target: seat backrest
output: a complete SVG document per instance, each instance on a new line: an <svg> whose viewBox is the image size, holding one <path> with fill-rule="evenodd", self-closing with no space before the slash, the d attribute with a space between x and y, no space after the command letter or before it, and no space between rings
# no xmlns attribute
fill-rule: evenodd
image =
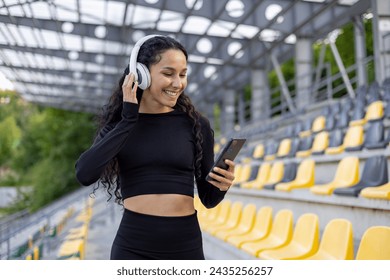
<svg viewBox="0 0 390 280"><path fill-rule="evenodd" d="M313 122L312 127L312 132L316 133L321 131L325 129L326 120L325 116L321 116L323 115L316 117Z"/></svg>
<svg viewBox="0 0 390 280"><path fill-rule="evenodd" d="M226 224L232 227L237 225L242 215L243 203L239 201L237 201L232 204L231 209L226 221Z"/></svg>
<svg viewBox="0 0 390 280"><path fill-rule="evenodd" d="M262 143L258 143L260 144L257 144L254 150L253 154L253 158L258 159L262 158L264 157L264 153L265 151L264 144Z"/></svg>
<svg viewBox="0 0 390 280"><path fill-rule="evenodd" d="M284 172L284 176L283 174L282 182L289 182L295 179L297 171L298 164L295 162L290 162L286 164L285 163Z"/></svg>
<svg viewBox="0 0 390 280"><path fill-rule="evenodd" d="M273 140L271 140L266 144L265 149L265 153L266 157L268 155L272 155L276 154L277 150L277 145L278 147L277 143Z"/></svg>
<svg viewBox="0 0 390 280"><path fill-rule="evenodd" d="M266 182L266 184L274 184L279 182L282 180L284 171L284 165L283 161L278 161L273 163L271 168L269 176Z"/></svg>
<svg viewBox="0 0 390 280"><path fill-rule="evenodd" d="M345 219L332 219L326 226L323 233L319 247L319 251L322 251L338 260L350 260L354 258L353 236L353 232L352 223Z"/></svg>
<svg viewBox="0 0 390 280"><path fill-rule="evenodd" d="M384 226L374 226L367 229L364 233L360 241L356 257L356 260L390 260L390 227Z"/></svg>
<svg viewBox="0 0 390 280"><path fill-rule="evenodd" d="M315 136L312 148L312 152L322 152L328 147L329 143L329 136L328 132L324 131L322 131Z"/></svg>
<svg viewBox="0 0 390 280"><path fill-rule="evenodd" d="M331 133L329 143L328 147L337 147L342 145L343 143L344 135L342 129L336 129Z"/></svg>
<svg viewBox="0 0 390 280"><path fill-rule="evenodd" d="M334 129L335 125L336 122L335 117L334 115L328 115L326 118L326 122L325 129L326 131L330 131Z"/></svg>
<svg viewBox="0 0 390 280"><path fill-rule="evenodd" d="M359 180L359 161L358 157L352 156L350 157L344 157L339 163L334 178L334 182L336 182L337 186L350 186L357 183Z"/></svg>
<svg viewBox="0 0 390 280"><path fill-rule="evenodd" d="M295 225L294 232L293 231L292 241L296 242L302 246L310 252L316 252L318 248L319 244L319 219L317 215L312 213L305 213L299 217Z"/></svg>
<svg viewBox="0 0 390 280"><path fill-rule="evenodd" d="M272 214L273 216L273 211L272 207L267 206L263 206L257 211L255 219L255 223L253 229L253 230L257 232L257 236L262 237L268 235L271 229L271 227L273 223L273 219Z"/></svg>
<svg viewBox="0 0 390 280"><path fill-rule="evenodd" d="M297 173L295 180L301 182L310 183L314 184L314 177L315 163L313 159L304 159L300 164L298 168Z"/></svg>
<svg viewBox="0 0 390 280"><path fill-rule="evenodd" d="M379 101L375 101L369 105L368 104L367 110L365 116L366 121L378 119L382 118L384 114L384 106L382 101L378 100Z"/></svg>
<svg viewBox="0 0 390 280"><path fill-rule="evenodd" d="M296 154L298 150L300 142L301 141L299 137L295 137L297 138L293 138L292 140L290 152L289 151L288 157L295 157Z"/></svg>
<svg viewBox="0 0 390 280"><path fill-rule="evenodd" d="M357 125L355 126L349 127L344 138L343 144L345 148L350 147L356 147L362 145L364 141L364 130L362 125Z"/></svg>
<svg viewBox="0 0 390 280"><path fill-rule="evenodd" d="M285 138L280 142L277 153L277 157L284 157L288 155L290 151L291 147L291 139L289 138Z"/></svg>
<svg viewBox="0 0 390 280"><path fill-rule="evenodd" d="M362 184L365 186L377 186L382 185L388 182L387 158L383 156L372 156L366 160L363 170L360 182Z"/></svg>
<svg viewBox="0 0 390 280"><path fill-rule="evenodd" d="M240 182L241 175L243 168L244 165L240 163L236 165L234 171L234 177L235 175L234 183Z"/></svg>
<svg viewBox="0 0 390 280"><path fill-rule="evenodd" d="M297 120L294 127L294 136L298 136L299 134L303 129L303 125L301 121Z"/></svg>
<svg viewBox="0 0 390 280"><path fill-rule="evenodd" d="M248 180L251 174L251 170L252 168L251 164L244 164L241 171L239 179L240 182L244 182Z"/></svg>
<svg viewBox="0 0 390 280"><path fill-rule="evenodd" d="M223 223L226 221L228 217L232 206L232 202L229 200L224 200L221 205L221 207L216 218L216 222L219 223Z"/></svg>
<svg viewBox="0 0 390 280"><path fill-rule="evenodd" d="M281 209L283 210L279 210L275 216L272 226L270 234L274 235L283 240L290 241L293 234L293 213L291 210L285 209Z"/></svg>
<svg viewBox="0 0 390 280"><path fill-rule="evenodd" d="M266 182L269 176L270 171L271 167L271 164L268 162L263 162L259 169L256 179L256 181L262 182Z"/></svg>
<svg viewBox="0 0 390 280"><path fill-rule="evenodd" d="M248 231L253 228L255 222L256 212L256 205L252 203L250 203L246 205L242 211L242 214L240 222L240 227L245 230Z"/></svg>
<svg viewBox="0 0 390 280"><path fill-rule="evenodd" d="M368 90L366 100L367 98L367 103L369 104L376 101L380 100L380 87L378 82L376 81L375 81L369 86Z"/></svg>
<svg viewBox="0 0 390 280"><path fill-rule="evenodd" d="M258 173L260 166L259 164L253 164L251 167L251 173L248 179L248 181L256 180L255 179Z"/></svg>
<svg viewBox="0 0 390 280"><path fill-rule="evenodd" d="M355 120L359 120L364 119L365 115L365 110L364 106L360 105L356 105L352 113L351 119L352 121ZM360 104L359 102L358 104Z"/></svg>
<svg viewBox="0 0 390 280"><path fill-rule="evenodd" d="M375 144L384 141L384 126L382 120L378 120L380 121L374 121L370 122L366 132L365 135L364 144Z"/></svg>
<svg viewBox="0 0 390 280"><path fill-rule="evenodd" d="M344 128L348 126L350 121L349 112L346 110L344 110L340 112L337 119L336 128Z"/></svg>
<svg viewBox="0 0 390 280"><path fill-rule="evenodd" d="M299 151L303 151L310 150L312 146L313 141L313 137L314 136L310 135L308 136L307 136L303 138L302 137L299 145L298 150Z"/></svg>

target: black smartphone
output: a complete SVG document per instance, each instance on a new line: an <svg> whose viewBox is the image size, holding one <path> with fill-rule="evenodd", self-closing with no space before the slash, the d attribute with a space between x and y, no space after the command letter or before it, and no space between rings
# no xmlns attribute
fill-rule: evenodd
<svg viewBox="0 0 390 280"><path fill-rule="evenodd" d="M247 139L243 139L231 138L220 153L219 154L214 164L209 172L213 172L217 174L219 174L217 172L213 171L214 167L218 167L227 170L229 166L225 163L225 160L228 159L232 161L234 161L234 160L245 143ZM207 175L206 180L210 181L214 179Z"/></svg>

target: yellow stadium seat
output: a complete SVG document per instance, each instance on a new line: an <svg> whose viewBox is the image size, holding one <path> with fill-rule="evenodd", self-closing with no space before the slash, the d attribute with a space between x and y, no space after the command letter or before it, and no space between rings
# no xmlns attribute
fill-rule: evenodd
<svg viewBox="0 0 390 280"><path fill-rule="evenodd" d="M256 256L263 251L269 249L282 247L290 241L293 233L293 215L292 211L287 209L282 210L278 211L272 224L270 233L264 238L257 241L249 242L245 242L241 245L241 249L250 254Z"/></svg>
<svg viewBox="0 0 390 280"><path fill-rule="evenodd" d="M195 196L194 203L195 208L197 211L198 218L201 229L203 229L203 225L204 225L212 221L217 218L219 211L224 203L229 203L229 200L225 200L220 203L215 207L208 209L204 206L198 196Z"/></svg>
<svg viewBox="0 0 390 280"><path fill-rule="evenodd" d="M221 225L225 222L228 216L230 211L231 205L232 204L230 200L224 200L221 204L220 208L215 218L205 221L203 221L202 226L201 225L202 230L207 230L207 228L212 226Z"/></svg>
<svg viewBox="0 0 390 280"><path fill-rule="evenodd" d="M235 235L240 235L246 233L251 230L254 224L255 217L256 213L256 205L251 203L251 204L246 205L242 211L241 217L239 219L237 225L229 228L217 231L215 234L216 237L225 241L226 241L228 237Z"/></svg>
<svg viewBox="0 0 390 280"><path fill-rule="evenodd" d="M319 116L315 118L312 125L312 131L313 133L317 133L325 129L326 120L325 116Z"/></svg>
<svg viewBox="0 0 390 280"><path fill-rule="evenodd" d="M327 154L336 154L344 152L344 150L349 151L354 151L361 150L364 140L364 131L363 126L359 125L357 125L348 128L345 136L343 140L343 144L341 146L335 147L327 148L325 152Z"/></svg>
<svg viewBox="0 0 390 280"><path fill-rule="evenodd" d="M316 155L323 154L328 146L329 142L329 133L325 131L321 131L323 132L320 132L315 136L311 152L312 155Z"/></svg>
<svg viewBox="0 0 390 280"><path fill-rule="evenodd" d="M258 188L263 188L264 185L272 184L276 184L280 182L283 178L284 172L284 165L283 161L279 161L273 163L267 180L266 180L265 184L259 185L258 184L255 188L260 189Z"/></svg>
<svg viewBox="0 0 390 280"><path fill-rule="evenodd" d="M390 200L390 182L383 185L376 187L369 187L365 188L360 192L360 196L363 197L368 198L383 199Z"/></svg>
<svg viewBox="0 0 390 280"><path fill-rule="evenodd" d="M334 178L331 182L326 184L316 185L310 188L310 191L315 194L324 195L331 195L334 189L344 187L349 187L355 185L359 180L359 159L356 157L344 157L339 163Z"/></svg>
<svg viewBox="0 0 390 280"><path fill-rule="evenodd" d="M213 208L209 209L206 208L198 214L198 218L200 225L201 229L203 230L205 226L209 223L211 223L217 219L219 212L221 209L222 202L219 205Z"/></svg>
<svg viewBox="0 0 390 280"><path fill-rule="evenodd" d="M257 186L261 186L264 185L267 180L268 179L271 167L271 164L267 162L264 162L260 167L258 171L256 179L248 182L242 183L240 186L243 188L257 188Z"/></svg>
<svg viewBox="0 0 390 280"><path fill-rule="evenodd" d="M86 238L88 231L88 224L86 223L81 226L77 228L73 228L69 230L69 234L66 237L67 240L83 238Z"/></svg>
<svg viewBox="0 0 390 280"><path fill-rule="evenodd" d="M242 209L243 205L241 201L235 201L231 206L230 210L225 217L222 218L220 223L214 224L209 225L205 230L209 233L213 235L215 235L215 234L218 230L227 229L237 226L237 225L242 213Z"/></svg>
<svg viewBox="0 0 390 280"><path fill-rule="evenodd" d="M323 233L319 247L318 251L314 255L304 258L306 260L351 260L354 258L353 235L352 223L345 219L332 219L326 226Z"/></svg>
<svg viewBox="0 0 390 280"><path fill-rule="evenodd" d="M350 126L363 125L367 123L369 121L380 119L384 116L384 106L383 101L375 101L367 106L367 109L363 119L358 120L354 120L349 123Z"/></svg>
<svg viewBox="0 0 390 280"><path fill-rule="evenodd" d="M266 237L269 233L271 228L272 222L272 208L268 206L263 206L257 211L253 227L249 232L241 235L237 235L228 237L226 241L239 249L244 242L257 241L262 239Z"/></svg>
<svg viewBox="0 0 390 280"><path fill-rule="evenodd" d="M367 229L364 233L360 241L356 257L356 260L390 260L390 227L386 226L374 226Z"/></svg>
<svg viewBox="0 0 390 280"><path fill-rule="evenodd" d="M298 151L296 154L296 157L307 157L311 155L312 154L322 154L328 146L329 142L329 136L328 132L324 131L319 133L314 137L314 139L313 144L311 148L311 149L306 150L302 151Z"/></svg>
<svg viewBox="0 0 390 280"><path fill-rule="evenodd" d="M247 181L249 178L251 174L251 164L239 164L238 164L236 169L235 167L235 178L233 182L233 184L240 184Z"/></svg>
<svg viewBox="0 0 390 280"><path fill-rule="evenodd" d="M314 160L310 159L304 159L300 164L298 168L296 178L292 181L290 182L280 183L275 186L275 190L282 191L290 191L294 189L307 188L311 187L314 185L315 171L315 164Z"/></svg>
<svg viewBox="0 0 390 280"><path fill-rule="evenodd" d="M221 145L219 143L215 143L214 146L214 154L218 154L221 149Z"/></svg>
<svg viewBox="0 0 390 280"><path fill-rule="evenodd" d="M63 242L59 249L58 256L59 259L79 259L83 260L85 257L85 240L83 239L75 239L77 240L72 240Z"/></svg>
<svg viewBox="0 0 390 280"><path fill-rule="evenodd" d="M279 158L283 158L289 155L290 151L291 151L291 147L292 141L290 138L286 138L282 140L279 145L276 157Z"/></svg>
<svg viewBox="0 0 390 280"><path fill-rule="evenodd" d="M275 260L296 260L303 259L309 256L314 254L318 249L319 243L319 219L317 215L312 213L306 213L299 217L296 224L291 241L284 246L277 248L265 250L259 253L258 257L262 259Z"/></svg>
<svg viewBox="0 0 390 280"><path fill-rule="evenodd" d="M254 159L260 159L264 157L265 150L264 145L265 144L260 143L258 144L257 144L254 151L253 156Z"/></svg>

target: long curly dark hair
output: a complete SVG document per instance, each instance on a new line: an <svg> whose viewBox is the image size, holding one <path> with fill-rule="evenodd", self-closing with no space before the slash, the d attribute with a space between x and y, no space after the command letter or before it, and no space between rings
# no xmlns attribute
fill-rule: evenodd
<svg viewBox="0 0 390 280"><path fill-rule="evenodd" d="M144 42L139 51L137 61L145 65L149 70L152 65L156 64L161 60L161 56L165 51L173 49L182 51L188 61L188 54L184 47L177 41L170 37L164 36L156 36ZM194 107L190 99L186 94L182 93L179 97L174 108L179 111L186 112L193 123L192 131L195 138L196 148L196 152L194 162L195 177L199 178L201 174L201 162L203 155L202 147L203 139L201 131L200 114ZM105 125L120 122L123 103L123 98L122 85L126 76L129 72L128 65L123 74L120 78L107 104L103 107L101 115L98 118L98 133ZM110 200L114 194L116 203L122 204L122 198L120 190L119 170L118 161L114 157L105 169L100 179L99 183L94 187L94 193L100 184L106 189ZM144 91L138 87L137 92L137 98L140 103Z"/></svg>

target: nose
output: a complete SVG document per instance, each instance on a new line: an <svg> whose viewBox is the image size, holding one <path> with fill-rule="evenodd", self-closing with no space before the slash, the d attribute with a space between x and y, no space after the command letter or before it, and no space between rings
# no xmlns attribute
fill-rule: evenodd
<svg viewBox="0 0 390 280"><path fill-rule="evenodd" d="M180 88L182 87L182 83L181 78L179 75L175 75L172 82L172 86L176 88Z"/></svg>

